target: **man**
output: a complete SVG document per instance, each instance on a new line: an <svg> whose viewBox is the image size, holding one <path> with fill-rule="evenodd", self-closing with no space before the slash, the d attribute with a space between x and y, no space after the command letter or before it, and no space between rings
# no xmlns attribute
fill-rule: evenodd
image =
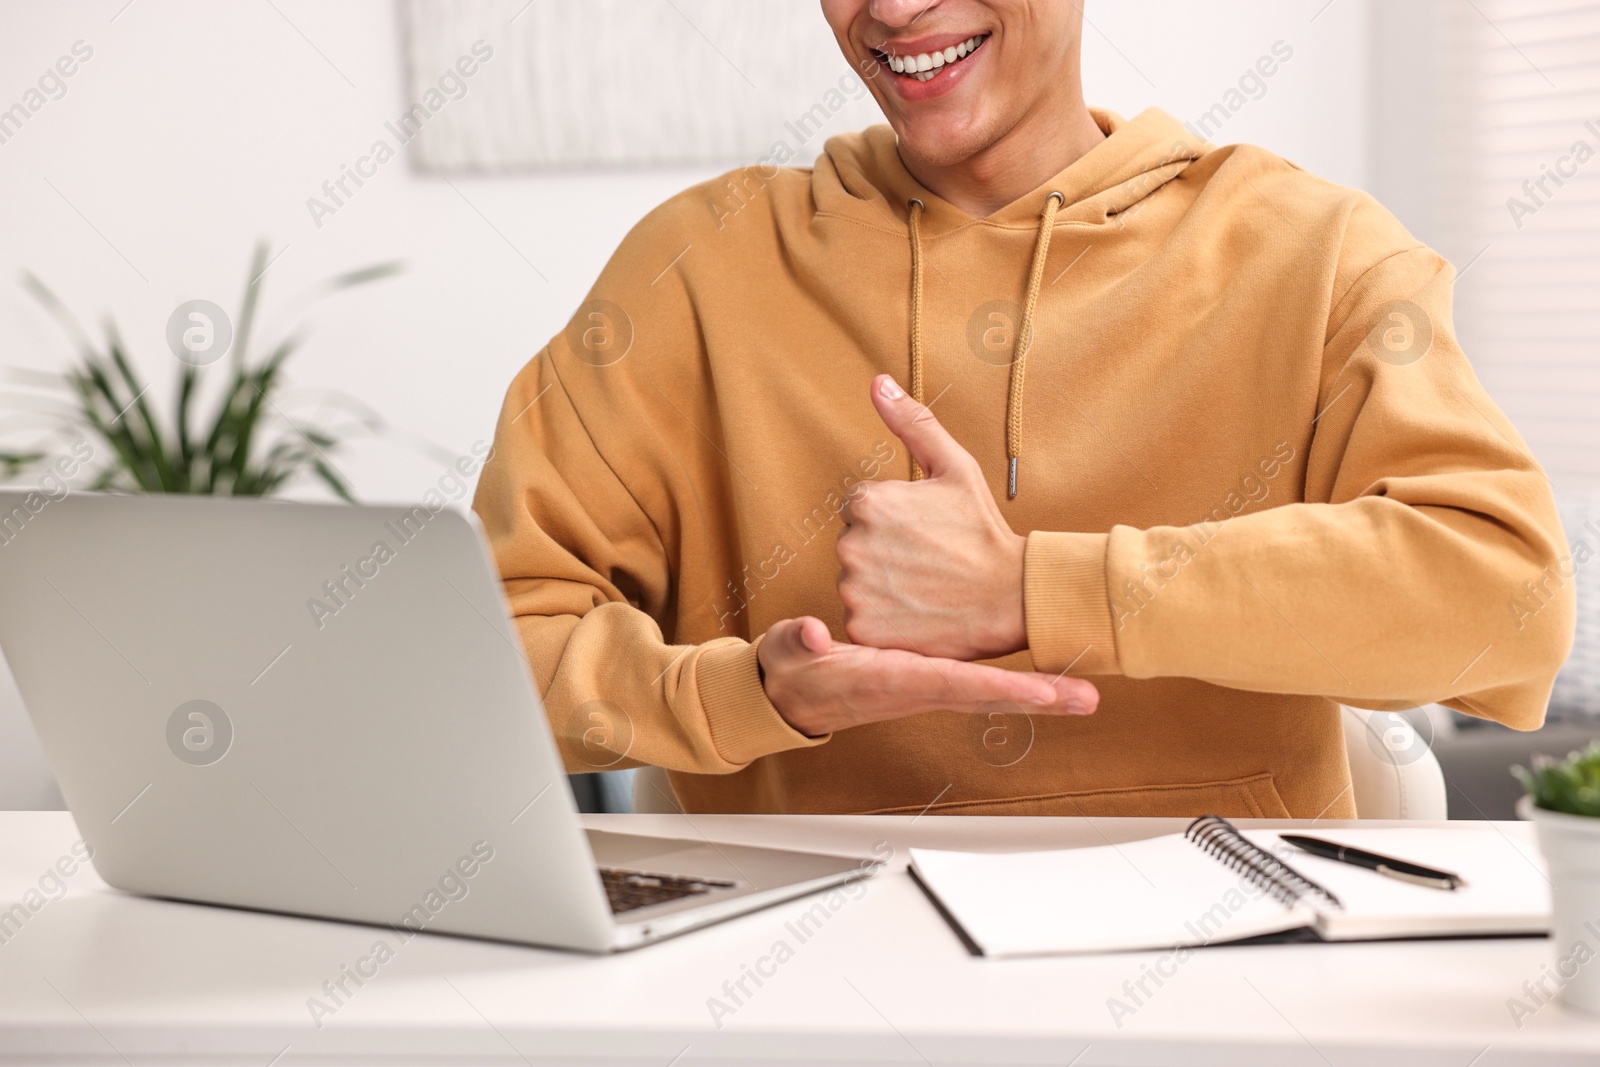
<svg viewBox="0 0 1600 1067"><path fill-rule="evenodd" d="M1259 149L1203 145L1159 110L1128 120L1086 108L1079 79L1080 8L1062 0L823 0L823 10L848 61L864 73L890 124L830 140L812 169L750 168L674 197L632 230L570 325L513 382L475 505L491 537L531 664L571 770L659 764L688 811L1353 817L1338 703L1393 709L1436 701L1525 730L1537 727L1574 624L1571 599L1553 592L1564 542L1546 482L1523 442L1479 386L1451 333L1452 269L1366 195L1326 183ZM1553 594L1528 601L1525 582Z"/></svg>

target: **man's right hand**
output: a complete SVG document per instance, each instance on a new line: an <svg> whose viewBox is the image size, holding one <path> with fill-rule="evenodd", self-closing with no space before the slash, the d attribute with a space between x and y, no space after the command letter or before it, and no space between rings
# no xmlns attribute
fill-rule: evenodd
<svg viewBox="0 0 1600 1067"><path fill-rule="evenodd" d="M810 616L779 621L768 630L758 652L768 698L781 715L798 732L815 737L839 729L931 711L992 712L997 704L1014 704L1023 712L1047 715L1089 715L1098 705L1098 691L1084 680L924 656L911 651L875 648L835 641L822 621Z"/></svg>

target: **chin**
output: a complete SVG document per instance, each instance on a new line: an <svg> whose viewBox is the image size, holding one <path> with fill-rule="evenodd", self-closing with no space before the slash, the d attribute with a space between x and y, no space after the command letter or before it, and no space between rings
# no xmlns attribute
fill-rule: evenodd
<svg viewBox="0 0 1600 1067"><path fill-rule="evenodd" d="M998 138L991 128L995 123L986 123L976 119L967 119L957 122L944 122L917 121L896 125L901 153L913 163L930 168L947 168L979 154L992 145Z"/></svg>

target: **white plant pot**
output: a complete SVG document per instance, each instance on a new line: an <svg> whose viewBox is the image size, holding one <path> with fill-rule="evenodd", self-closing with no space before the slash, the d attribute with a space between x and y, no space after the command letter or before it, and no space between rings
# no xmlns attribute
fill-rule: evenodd
<svg viewBox="0 0 1600 1067"><path fill-rule="evenodd" d="M1569 1008L1600 1017L1600 817L1581 816L1541 809L1526 795L1518 801L1517 812L1522 819L1533 822L1552 886L1552 945L1555 955L1554 969L1563 982L1557 997Z"/></svg>

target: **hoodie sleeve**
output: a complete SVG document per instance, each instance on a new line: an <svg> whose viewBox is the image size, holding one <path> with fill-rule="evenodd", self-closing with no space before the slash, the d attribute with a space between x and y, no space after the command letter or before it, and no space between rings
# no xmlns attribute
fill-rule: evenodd
<svg viewBox="0 0 1600 1067"><path fill-rule="evenodd" d="M659 270L684 243L669 214L659 210L626 238L583 307L605 304L629 319L632 346L623 362L601 366L575 352L572 326L523 368L509 389L473 505L485 528L532 672L568 770L575 773L648 764L700 774L734 773L762 755L824 743L793 730L767 699L758 670L756 642L729 637L692 645L671 644L662 635L674 598L678 531L673 493L695 494L658 470L641 485L626 485L617 471L635 466L650 471L652 459L671 453L699 462L687 449L666 447L651 421L652 382L692 379L698 337L690 294Z"/></svg>
<svg viewBox="0 0 1600 1067"><path fill-rule="evenodd" d="M1390 710L1435 702L1525 731L1541 725L1554 676L1570 648L1574 622L1570 564L1548 481L1514 428L1487 396L1456 343L1451 324L1452 268L1434 252L1413 243L1368 265L1333 307L1323 358L1317 418L1293 448L1304 448L1304 501L1193 526L1138 529L1118 525L1108 533L1034 533L1026 546L1025 600L1030 643L1038 668L1135 677L1187 677L1242 690L1319 695L1357 706Z"/></svg>

